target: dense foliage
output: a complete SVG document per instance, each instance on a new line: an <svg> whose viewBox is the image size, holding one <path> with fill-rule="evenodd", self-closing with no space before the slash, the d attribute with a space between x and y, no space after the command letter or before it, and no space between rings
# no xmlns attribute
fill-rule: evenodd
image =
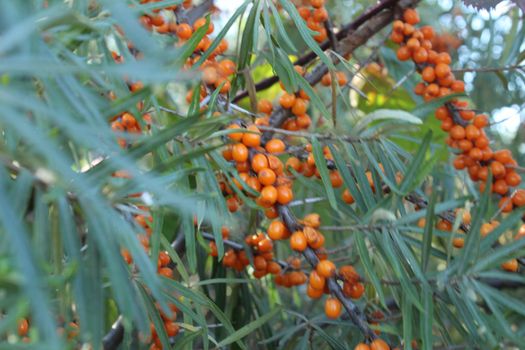
<svg viewBox="0 0 525 350"><path fill-rule="evenodd" d="M489 12L451 1L383 0L373 3L366 1L290 0L201 1L181 0L2 0L0 26L0 349L269 349L520 349L525 341L524 267L525 261L525 187L522 183L525 133L522 124L525 77L525 29L521 2L503 2Z"/></svg>

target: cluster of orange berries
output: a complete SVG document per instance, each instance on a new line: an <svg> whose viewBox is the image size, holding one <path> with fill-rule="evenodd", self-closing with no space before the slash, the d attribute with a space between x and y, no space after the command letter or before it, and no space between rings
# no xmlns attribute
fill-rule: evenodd
<svg viewBox="0 0 525 350"><path fill-rule="evenodd" d="M390 346L383 340L379 338L378 338L374 340L369 344L361 343L360 343L353 349L355 350L390 350Z"/></svg>
<svg viewBox="0 0 525 350"><path fill-rule="evenodd" d="M261 135L257 126L253 124L243 128L238 124L234 123L229 125L226 129L239 131L227 135L234 142L226 146L222 156L227 160L234 163L244 184L235 180L235 185L242 190L247 186L259 194L255 202L267 209L267 215L276 215L275 204L287 205L293 198L292 183L284 173L284 167L282 162L276 155L283 153L287 147L281 139L274 138L268 141L263 148L261 144ZM238 198L225 182L221 182L221 186L226 194L231 195L227 200L229 210L233 212L237 210L240 203Z"/></svg>
<svg viewBox="0 0 525 350"><path fill-rule="evenodd" d="M170 311L169 315L162 311L158 305L157 308L164 324L164 328L167 336L170 338L177 336L180 330L180 328L176 321L178 309L175 304L169 303ZM163 350L163 345L153 323L150 323L150 331L151 337L147 341L150 345L149 350Z"/></svg>
<svg viewBox="0 0 525 350"><path fill-rule="evenodd" d="M61 322L63 326L58 327L57 332L59 336L67 335L67 340L71 340L77 337L79 333L79 327L77 323L72 321L66 325ZM21 337L22 342L29 343L31 340L29 336L30 323L28 318L23 318L18 321L17 329L17 333L19 337Z"/></svg>
<svg viewBox="0 0 525 350"><path fill-rule="evenodd" d="M154 9L153 11L156 15L144 15L140 17L140 21L144 27L150 30L154 30L161 34L173 33L173 34L177 33L177 25L175 22L171 21L162 14L160 10L173 11L177 10L178 5L171 5L173 6L168 6L162 9ZM192 0L185 0L182 4L183 9L189 9L192 5ZM140 3L142 4L158 2L161 0L141 0Z"/></svg>
<svg viewBox="0 0 525 350"><path fill-rule="evenodd" d="M232 60L225 58L217 61L217 57L223 54L228 48L228 42L223 38L216 48L208 56L199 68L202 73L202 80L204 84L200 90L200 100L202 101L209 93L208 89L215 89L220 88L220 93L225 94L229 92L231 88L230 76L236 72L236 65ZM209 36L214 30L213 22L210 21L205 35L197 45L192 56L187 59L185 66L188 70L190 68L201 59L201 55L208 50L213 43ZM206 18L199 18L194 22L193 27L186 23L179 24L177 34L179 38L184 40L190 38L196 30L205 26L207 22ZM190 91L185 98L189 104L193 97L193 91Z"/></svg>
<svg viewBox="0 0 525 350"><path fill-rule="evenodd" d="M308 0L305 5L298 7L298 13L306 22L307 27L313 31L319 33L312 37L319 43L320 43L326 40L328 36L328 34L324 24L329 18L328 12L324 6L325 2L324 0Z"/></svg>
<svg viewBox="0 0 525 350"><path fill-rule="evenodd" d="M521 177L515 170L517 163L508 149L493 151L490 147L490 141L483 129L489 124L488 116L481 114L476 114L474 110L468 108L468 102L454 100L436 109L435 114L436 118L441 121L441 129L449 133L446 143L459 152L452 163L457 170L467 169L471 180L480 182L480 192L486 189L489 173L493 173L489 191L501 196L498 205L501 211L505 213L511 212L514 207L520 207L525 205L525 190L516 188L521 184ZM416 94L422 95L426 101L438 97L445 96L453 92L464 92L464 82L456 80L450 68L451 59L447 52L438 53L432 49L433 29L429 26L424 26L419 29L414 27L419 21L419 16L415 9L407 9L403 15L403 21L398 20L393 23L393 31L390 38L395 42L402 45L397 52L397 56L401 61L412 59L418 67L424 82L418 84L415 89ZM504 269L515 272L519 266L516 259L502 265ZM438 224L438 228L447 231L451 231L452 223L442 219ZM455 238L453 242L454 246L460 248L465 244L463 238ZM493 228L490 223L486 223L481 235L486 235Z"/></svg>

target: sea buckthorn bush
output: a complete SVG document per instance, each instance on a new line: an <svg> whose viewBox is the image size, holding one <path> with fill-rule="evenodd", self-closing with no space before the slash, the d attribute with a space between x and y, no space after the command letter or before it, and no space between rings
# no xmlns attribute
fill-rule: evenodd
<svg viewBox="0 0 525 350"><path fill-rule="evenodd" d="M478 12L483 3L473 5L411 0L335 2L320 0L212 1L124 0L38 0L4 2L0 23L0 349L301 349L305 348L371 350L406 349L520 349L524 341L525 187L522 181L524 132L518 126L523 109L523 10L519 2Z"/></svg>

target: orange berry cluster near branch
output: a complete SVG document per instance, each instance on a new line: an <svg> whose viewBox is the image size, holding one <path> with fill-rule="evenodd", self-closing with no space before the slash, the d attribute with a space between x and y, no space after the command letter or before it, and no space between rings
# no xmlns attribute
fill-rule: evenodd
<svg viewBox="0 0 525 350"><path fill-rule="evenodd" d="M297 8L299 14L306 22L307 27L313 31L317 32L317 34L313 35L314 40L320 43L326 40L328 36L328 33L324 25L324 24L329 18L329 14L325 7L324 8L325 2L324 0L310 0L302 3L306 3L305 4Z"/></svg>
<svg viewBox="0 0 525 350"><path fill-rule="evenodd" d="M161 9L154 9L153 11L154 15L149 15L147 14L140 17L140 22L146 29L150 30L154 30L161 34L173 33L173 34L177 33L177 26L176 22L172 21L170 17L167 16L161 12L162 10L169 11L176 11L179 5L171 5L173 6L168 6ZM182 6L185 10L192 6L192 0L186 0L182 2ZM140 3L143 4L158 2L158 0L141 0Z"/></svg>
<svg viewBox="0 0 525 350"><path fill-rule="evenodd" d="M457 154L453 162L454 167L459 170L466 169L472 181L479 182L480 191L484 191L486 187L490 186L489 191L500 197L498 205L501 211L505 213L511 212L514 207L521 207L525 205L525 190L517 187L521 184L521 177L516 171L517 163L508 149L494 150L490 147L490 141L484 130L489 124L489 118L483 114L478 114L469 106L468 102L454 99L435 110L436 119L441 120L441 129L449 134L446 142ZM433 50L432 41L435 32L431 26L415 27L419 20L419 15L415 9L407 9L403 15L403 20L396 20L393 24L392 41L401 45L397 51L397 58L403 61L411 59L415 64L422 77L423 81L416 86L415 93L422 96L427 101L454 93L463 93L465 89L463 82L456 79L450 67L451 60L450 55L446 52L439 53ZM492 176L492 183L487 183L490 172ZM457 240L455 246L462 246L461 240Z"/></svg>
<svg viewBox="0 0 525 350"><path fill-rule="evenodd" d="M244 185L235 179L234 184L241 190L249 188L257 193L256 203L268 210L270 216L275 214L275 204L288 204L293 198L292 183L289 177L285 175L283 163L277 156L286 150L286 144L280 139L275 138L268 141L264 147L261 146L261 135L257 126L253 124L245 128L236 123L228 125L227 129L240 131L227 134L232 143L227 145L223 151L223 157L234 164ZM225 181L220 180L221 187L227 198L228 207L231 212L235 212L241 203L238 197ZM247 192L247 196L254 196Z"/></svg>

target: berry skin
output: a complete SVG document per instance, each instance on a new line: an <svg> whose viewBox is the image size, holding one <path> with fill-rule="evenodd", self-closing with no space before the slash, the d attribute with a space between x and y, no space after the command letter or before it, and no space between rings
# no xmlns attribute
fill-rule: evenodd
<svg viewBox="0 0 525 350"><path fill-rule="evenodd" d="M330 278L334 275L336 271L336 267L334 263L332 261L328 260L322 260L316 265L316 270L320 276L322 276L326 278Z"/></svg>
<svg viewBox="0 0 525 350"><path fill-rule="evenodd" d="M266 186L261 189L260 199L263 205L269 206L274 205L277 200L278 192L277 194L277 189L273 186Z"/></svg>
<svg viewBox="0 0 525 350"><path fill-rule="evenodd" d="M285 143L282 140L278 139L273 139L269 141L268 141L265 147L265 148L267 152L272 154L281 153L285 151L286 147Z"/></svg>
<svg viewBox="0 0 525 350"><path fill-rule="evenodd" d="M258 173L262 170L269 167L269 165L268 158L263 154L257 153L259 154L254 155L252 159L251 166L252 170Z"/></svg>
<svg viewBox="0 0 525 350"><path fill-rule="evenodd" d="M18 331L18 335L22 337L27 335L29 327L29 323L28 323L27 319L24 318L19 321L17 331Z"/></svg>
<svg viewBox="0 0 525 350"><path fill-rule="evenodd" d="M277 200L280 204L285 205L292 201L293 199L293 194L292 189L287 186L282 185L284 186L279 186L277 187L278 195Z"/></svg>
<svg viewBox="0 0 525 350"><path fill-rule="evenodd" d="M255 148L255 147L259 147L261 139L260 130L254 125L250 125L247 129L247 130L252 132L256 132L258 134L252 133L244 133L242 137L242 142L245 146Z"/></svg>
<svg viewBox="0 0 525 350"><path fill-rule="evenodd" d="M240 143L233 145L232 150L232 156L235 161L239 163L244 162L248 160L249 153L248 149L244 144Z"/></svg>
<svg viewBox="0 0 525 350"><path fill-rule="evenodd" d="M525 190L523 189L518 189L512 198L512 202L515 206L520 207L525 205Z"/></svg>
<svg viewBox="0 0 525 350"><path fill-rule="evenodd" d="M340 301L336 298L330 297L325 302L325 313L328 318L332 319L336 319L340 316L342 309L342 305Z"/></svg>
<svg viewBox="0 0 525 350"><path fill-rule="evenodd" d="M399 47L396 54L398 59L401 61L405 61L411 58L411 53L409 49L405 46L400 46L402 47Z"/></svg>
<svg viewBox="0 0 525 350"><path fill-rule="evenodd" d="M273 240L278 240L282 239L288 234L288 230L287 229L283 222L279 220L275 220L269 225L268 230L267 232L269 237Z"/></svg>
<svg viewBox="0 0 525 350"><path fill-rule="evenodd" d="M511 272L517 272L519 267L519 265L517 259L512 259L502 264L501 267L505 270Z"/></svg>
<svg viewBox="0 0 525 350"><path fill-rule="evenodd" d="M373 350L390 350L390 348L388 344L383 340L379 338L377 339L375 339L370 345L370 349Z"/></svg>
<svg viewBox="0 0 525 350"><path fill-rule="evenodd" d="M370 350L370 346L364 343L360 343L353 349L356 350Z"/></svg>
<svg viewBox="0 0 525 350"><path fill-rule="evenodd" d="M409 8L408 10L407 8L403 14L403 18L405 22L411 25L415 25L415 24L419 23L420 20L419 15L415 9L413 9Z"/></svg>
<svg viewBox="0 0 525 350"><path fill-rule="evenodd" d="M280 104L283 108L288 109L292 108L296 100L296 98L294 94L284 93L280 98L279 103L280 101Z"/></svg>
<svg viewBox="0 0 525 350"><path fill-rule="evenodd" d="M276 179L276 175L274 171L268 168L263 168L265 169L261 169L258 173L258 179L261 184L265 186L273 185L275 183Z"/></svg>
<svg viewBox="0 0 525 350"><path fill-rule="evenodd" d="M304 251L307 247L307 241L305 236L303 232L301 231L296 231L291 235L290 240L290 245L293 250L300 251L300 252Z"/></svg>
<svg viewBox="0 0 525 350"><path fill-rule="evenodd" d="M326 281L325 277L321 276L315 270L310 273L309 280L309 285L313 288L319 290L323 290L325 286L326 282Z"/></svg>
<svg viewBox="0 0 525 350"><path fill-rule="evenodd" d="M272 104L269 100L263 99L258 101L258 106L257 104L258 110L261 114L262 113L270 114L272 112L273 108Z"/></svg>
<svg viewBox="0 0 525 350"><path fill-rule="evenodd" d="M189 39L192 35L193 33L192 29L190 25L186 23L182 23L177 26L177 30L176 33L179 38L185 40Z"/></svg>

